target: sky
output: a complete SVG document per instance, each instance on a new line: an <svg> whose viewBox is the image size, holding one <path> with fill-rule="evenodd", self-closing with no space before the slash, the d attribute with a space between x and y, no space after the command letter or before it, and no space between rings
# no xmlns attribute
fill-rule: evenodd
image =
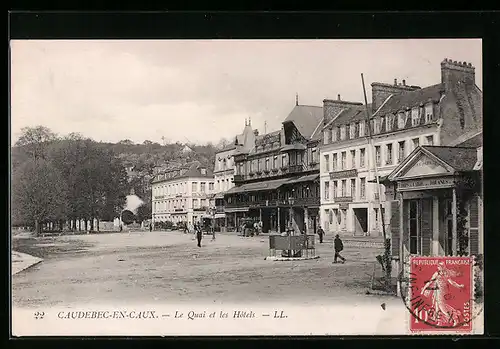
<svg viewBox="0 0 500 349"><path fill-rule="evenodd" d="M444 58L471 63L476 69L476 83L482 90L482 44L480 39L401 39L397 40L149 40L71 40L11 40L11 143L15 143L23 127L42 125L61 135L78 132L97 141L117 142L126 138L140 144L145 140L190 143L218 142L222 138L232 138L243 130L245 119L250 118L252 126L262 133L277 130L293 108L298 93L299 104L322 106L324 98L336 99L339 93L343 100L364 102L360 73L364 75L369 103L371 99L371 81L393 83L394 79L406 80L406 84L424 87L441 82L440 63Z"/></svg>

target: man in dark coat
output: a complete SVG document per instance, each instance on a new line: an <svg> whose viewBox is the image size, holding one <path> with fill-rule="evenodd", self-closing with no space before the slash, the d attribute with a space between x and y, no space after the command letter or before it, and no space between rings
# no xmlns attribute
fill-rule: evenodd
<svg viewBox="0 0 500 349"><path fill-rule="evenodd" d="M319 236L319 242L322 243L323 243L324 231L320 226L317 232Z"/></svg>
<svg viewBox="0 0 500 349"><path fill-rule="evenodd" d="M197 246L200 247L201 247L202 233L202 229L199 223L196 226L196 230Z"/></svg>
<svg viewBox="0 0 500 349"><path fill-rule="evenodd" d="M343 262L341 263L345 263L346 259L340 255L340 253L343 249L343 243L338 234L335 236L334 243L334 249L335 253L334 258L334 262L332 263L337 263L337 259L339 259Z"/></svg>

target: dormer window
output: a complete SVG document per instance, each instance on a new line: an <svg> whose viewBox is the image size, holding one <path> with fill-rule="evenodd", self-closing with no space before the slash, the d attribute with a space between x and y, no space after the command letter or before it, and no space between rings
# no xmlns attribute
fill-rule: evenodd
<svg viewBox="0 0 500 349"><path fill-rule="evenodd" d="M338 140L337 128L335 127L331 129L332 142L337 142Z"/></svg>
<svg viewBox="0 0 500 349"><path fill-rule="evenodd" d="M346 137L347 139L351 139L350 129L350 125L349 124L345 126L346 128Z"/></svg>
<svg viewBox="0 0 500 349"><path fill-rule="evenodd" d="M393 118L392 114L388 114L385 119L386 127L386 131L390 131L392 130L392 126Z"/></svg>
<svg viewBox="0 0 500 349"><path fill-rule="evenodd" d="M356 136L356 124L352 123L350 127L350 139L354 139Z"/></svg>
<svg viewBox="0 0 500 349"><path fill-rule="evenodd" d="M340 129L340 140L345 140L346 138L346 128L345 126L341 126Z"/></svg>
<svg viewBox="0 0 500 349"><path fill-rule="evenodd" d="M330 130L326 129L325 131L324 129L324 144L326 145L330 143L330 134L331 134Z"/></svg>
<svg viewBox="0 0 500 349"><path fill-rule="evenodd" d="M433 107L432 103L428 103L430 104L425 105L425 123L428 123L432 121L433 113Z"/></svg>
<svg viewBox="0 0 500 349"><path fill-rule="evenodd" d="M365 135L365 123L366 125L365 121L361 121L359 124L359 137L364 137Z"/></svg>
<svg viewBox="0 0 500 349"><path fill-rule="evenodd" d="M406 119L405 121L405 116L404 112L400 112L398 115L398 127L399 129L403 129L405 127Z"/></svg>
<svg viewBox="0 0 500 349"><path fill-rule="evenodd" d="M411 110L411 114L412 126L414 127L419 125L420 124L419 115L419 108L414 108Z"/></svg>

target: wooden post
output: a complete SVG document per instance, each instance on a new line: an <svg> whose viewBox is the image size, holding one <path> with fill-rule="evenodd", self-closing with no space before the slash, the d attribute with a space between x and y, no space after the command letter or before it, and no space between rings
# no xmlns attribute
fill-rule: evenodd
<svg viewBox="0 0 500 349"><path fill-rule="evenodd" d="M277 210L277 223L278 233L281 233L280 215L280 207L278 207Z"/></svg>
<svg viewBox="0 0 500 349"><path fill-rule="evenodd" d="M452 190L453 197L452 202L452 255L455 256L457 255L457 201L456 190L454 187Z"/></svg>

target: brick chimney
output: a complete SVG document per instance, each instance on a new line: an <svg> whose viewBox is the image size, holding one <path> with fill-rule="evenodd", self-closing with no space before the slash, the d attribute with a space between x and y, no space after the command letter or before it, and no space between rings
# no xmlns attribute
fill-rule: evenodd
<svg viewBox="0 0 500 349"><path fill-rule="evenodd" d="M449 59L444 59L441 63L441 82L444 84L445 90L449 90L453 85L462 84L474 86L475 82L475 67L470 63L453 61Z"/></svg>
<svg viewBox="0 0 500 349"><path fill-rule="evenodd" d="M384 102L391 94L394 95L416 90L421 88L418 86L410 86L406 84L406 80L403 80L403 83L398 83L396 78L393 85L384 83L376 82L371 83L372 91L372 112L375 112Z"/></svg>
<svg viewBox="0 0 500 349"><path fill-rule="evenodd" d="M332 118L336 117L341 110L346 109L353 106L360 106L364 105L360 102L353 102L341 100L340 94L339 93L336 100L327 99L323 100L324 123L325 124L329 123L332 119Z"/></svg>

